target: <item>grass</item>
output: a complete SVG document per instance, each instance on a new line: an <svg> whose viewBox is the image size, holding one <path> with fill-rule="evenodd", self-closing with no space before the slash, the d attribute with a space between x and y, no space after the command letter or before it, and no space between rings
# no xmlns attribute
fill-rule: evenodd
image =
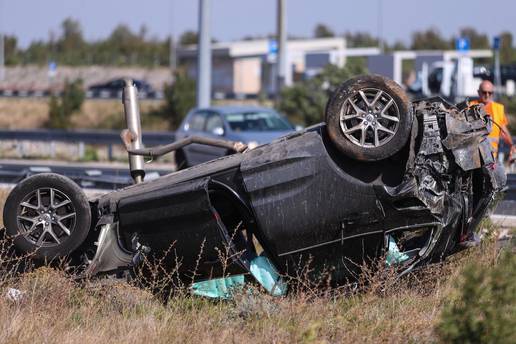
<svg viewBox="0 0 516 344"><path fill-rule="evenodd" d="M443 309L456 299L461 287L457 284L470 262L474 262L476 269L496 267L498 251L493 240L480 247L457 254L443 264L431 266L400 280L389 269L377 273L366 273L356 289L316 291L304 289L296 290L283 298L274 298L256 290L236 295L232 301L214 302L181 292L164 303L148 291L120 280L102 279L79 282L61 269L42 268L19 275L5 271L9 257L4 249L0 254L0 294L0 337L3 343L88 343L111 342L146 343L217 343L238 342L261 343L360 343L438 342L444 338L441 333ZM24 292L20 301L11 301L5 297L7 288L16 288Z"/></svg>
<svg viewBox="0 0 516 344"><path fill-rule="evenodd" d="M0 128L13 129L31 129L43 127L48 118L49 111L47 98L36 99L0 98ZM76 129L110 129L124 127L123 103L119 99L101 100L93 100L89 99L84 101L80 112L73 115L71 121L71 128ZM139 102L141 115L160 106L162 102L153 100L142 100ZM168 124L163 121L153 121L147 120L145 130L166 130Z"/></svg>

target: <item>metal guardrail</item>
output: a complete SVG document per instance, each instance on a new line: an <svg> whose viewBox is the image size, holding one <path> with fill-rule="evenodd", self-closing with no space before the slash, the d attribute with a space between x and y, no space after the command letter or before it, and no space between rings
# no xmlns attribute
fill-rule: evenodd
<svg viewBox="0 0 516 344"><path fill-rule="evenodd" d="M122 144L120 136L120 131L114 130L80 130L74 131L50 129L13 130L0 129L0 140L36 141L51 142L70 142L75 143L82 142L88 144L104 144L108 145L115 144ZM143 141L148 146L168 144L175 140L175 132L143 132Z"/></svg>
<svg viewBox="0 0 516 344"><path fill-rule="evenodd" d="M49 90L29 90L7 89L0 89L0 97L11 98L41 98L50 97L53 93ZM212 98L218 100L255 100L261 97L260 95L255 93L246 93L224 92L214 91L212 94ZM109 91L106 90L102 91L86 91L85 95L87 99L121 99L121 95L122 91ZM165 98L163 91L154 91L148 92L138 91L138 99L157 100L161 100ZM274 99L274 93L268 93L264 95L268 99ZM57 92L57 96L62 93Z"/></svg>
<svg viewBox="0 0 516 344"><path fill-rule="evenodd" d="M0 97L25 98L32 98L49 97L53 94L60 95L61 92L54 93L49 90L30 90L8 89L0 89ZM121 99L121 91L111 91L106 90L102 91L86 91L85 94L86 98L91 99ZM153 99L160 100L164 98L164 95L162 91L152 91L150 92L139 92L138 97L141 99Z"/></svg>
<svg viewBox="0 0 516 344"><path fill-rule="evenodd" d="M128 168L97 166L61 165L57 165L36 163L32 165L25 162L18 163L10 161L4 162L0 160L0 184L4 184L13 185L32 175L40 173L53 172L66 176L70 178L83 188L90 188L104 190L113 190L133 184ZM152 179L172 172L172 169L162 168L154 169L150 167L147 172L146 179Z"/></svg>

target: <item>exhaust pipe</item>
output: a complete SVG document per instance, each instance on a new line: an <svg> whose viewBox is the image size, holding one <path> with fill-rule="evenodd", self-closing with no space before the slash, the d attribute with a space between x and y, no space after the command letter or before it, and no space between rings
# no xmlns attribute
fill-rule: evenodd
<svg viewBox="0 0 516 344"><path fill-rule="evenodd" d="M134 85L132 79L126 79L122 97L123 101L125 117L127 126L128 129L123 131L121 135L124 143L132 149L139 149L143 148L141 129L140 115L138 101L137 89ZM129 163L130 173L135 183L141 183L145 176L143 156L133 155L128 153L129 157Z"/></svg>

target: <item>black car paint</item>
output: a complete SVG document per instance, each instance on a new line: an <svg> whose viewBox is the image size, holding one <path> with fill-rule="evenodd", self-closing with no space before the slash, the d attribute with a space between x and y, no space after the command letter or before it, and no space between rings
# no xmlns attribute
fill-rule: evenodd
<svg viewBox="0 0 516 344"><path fill-rule="evenodd" d="M458 237L477 223L504 182L486 152L486 141L480 141L488 132L479 125L480 116L461 119L467 125L456 127L458 137L467 137L476 142L478 161L463 170L459 168L461 143L448 140L446 150L440 142L446 142L446 119L449 115L437 106L438 102L426 102L416 119L411 138L403 150L385 161L366 163L344 157L336 151L326 133L326 126L322 124L289 135L245 153L224 157L150 181L108 194L98 200L99 214L119 220L119 230L127 249L135 249L130 245L135 239L157 257L167 255L167 259L159 261L185 279L198 280L247 271L246 251L250 243L236 228L242 225L253 233L281 273L294 275L309 262L317 272L329 267L333 283L339 283L357 274L360 264L383 255L386 235L402 236L405 231L425 231L435 236L434 242L420 245L445 245L439 252L451 250ZM447 123L451 133L454 124ZM476 178L476 191L472 182Z"/></svg>

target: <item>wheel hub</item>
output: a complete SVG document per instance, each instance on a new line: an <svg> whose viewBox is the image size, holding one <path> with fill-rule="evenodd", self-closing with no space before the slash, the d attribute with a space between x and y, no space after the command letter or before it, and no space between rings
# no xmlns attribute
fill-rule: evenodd
<svg viewBox="0 0 516 344"><path fill-rule="evenodd" d="M71 235L75 227L76 221L76 211L69 197L59 190L51 188L40 188L28 194L20 204L17 217L21 233L28 241L40 247L49 247L59 245Z"/></svg>
<svg viewBox="0 0 516 344"><path fill-rule="evenodd" d="M384 91L374 88L365 88L359 90L345 101L341 109L340 118L340 127L344 136L348 138L350 142L358 146L366 148L373 148L383 146L395 136L399 126L401 115L397 105L391 95Z"/></svg>

